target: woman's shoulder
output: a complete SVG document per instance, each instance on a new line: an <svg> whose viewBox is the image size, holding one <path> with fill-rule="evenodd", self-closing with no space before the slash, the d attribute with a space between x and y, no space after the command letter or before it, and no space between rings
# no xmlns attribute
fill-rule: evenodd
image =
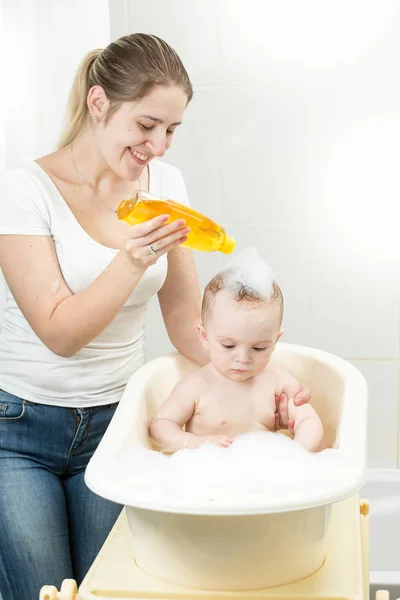
<svg viewBox="0 0 400 600"><path fill-rule="evenodd" d="M7 169L3 172L0 183L2 196L14 202L16 198L19 198L19 202L23 204L34 204L42 206L48 206L53 204L53 197L55 193L54 185L44 170L34 161L26 161L12 168Z"/></svg>
<svg viewBox="0 0 400 600"><path fill-rule="evenodd" d="M26 162L18 166L10 168L2 173L0 185L0 233L19 233L48 235L51 209L51 202L50 193L40 179L39 167L34 162Z"/></svg>
<svg viewBox="0 0 400 600"><path fill-rule="evenodd" d="M34 161L27 161L13 167L6 169L1 176L1 183L2 187L18 193L19 192L32 195L39 192L42 197L44 189L48 189L47 179L48 178L42 168Z"/></svg>
<svg viewBox="0 0 400 600"><path fill-rule="evenodd" d="M154 160L149 164L150 180L149 190L153 193L162 195L183 203L187 204L188 200L185 182L180 169L170 164L160 160Z"/></svg>
<svg viewBox="0 0 400 600"><path fill-rule="evenodd" d="M24 186L35 181L37 179L36 166L38 165L33 161L25 161L17 165L4 170L1 176L1 180L7 184L12 184Z"/></svg>
<svg viewBox="0 0 400 600"><path fill-rule="evenodd" d="M182 174L179 168L171 164L158 159L153 159L149 164L151 175L155 175L166 178L173 179L178 179L182 178Z"/></svg>

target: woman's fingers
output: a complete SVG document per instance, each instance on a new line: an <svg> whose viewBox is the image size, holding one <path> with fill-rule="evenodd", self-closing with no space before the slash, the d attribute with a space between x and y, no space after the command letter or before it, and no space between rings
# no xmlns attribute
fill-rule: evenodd
<svg viewBox="0 0 400 600"><path fill-rule="evenodd" d="M185 221L182 219L174 220L167 224L165 224L168 219L168 215L163 215L160 217L156 217L145 222L132 226L128 231L126 235L127 238L142 240L144 246L181 229L185 226Z"/></svg>
<svg viewBox="0 0 400 600"><path fill-rule="evenodd" d="M310 389L307 387L302 387L302 389L298 392L294 398L294 402L296 406L299 406L304 404L310 401L311 395Z"/></svg>
<svg viewBox="0 0 400 600"><path fill-rule="evenodd" d="M168 215L160 215L144 222L134 225L130 227L127 233L127 238L137 239L142 238L151 233L157 229L163 226L167 221L169 217Z"/></svg>
<svg viewBox="0 0 400 600"><path fill-rule="evenodd" d="M163 245L158 251L154 246L154 244L152 244L153 248L157 251L155 253L149 249L155 260L161 256L167 253L187 240L187 236L182 236L176 239L175 239L170 243L166 245Z"/></svg>
<svg viewBox="0 0 400 600"><path fill-rule="evenodd" d="M128 257L135 265L141 269L145 269L155 263L159 258L187 240L187 236L179 232L167 237L169 239L162 238L153 244L143 245L143 238L135 239L126 239L124 245L124 249Z"/></svg>
<svg viewBox="0 0 400 600"><path fill-rule="evenodd" d="M167 235L160 238L157 238L146 245L151 246L152 250L158 253L163 252L167 247L181 243L179 240L187 235L189 228L184 228Z"/></svg>
<svg viewBox="0 0 400 600"><path fill-rule="evenodd" d="M163 215L145 222L132 226L125 237L124 244L124 249L131 261L141 268L146 268L156 262L158 258L171 250L186 241L190 228L185 226L185 220L179 219L165 224L168 219L168 215Z"/></svg>

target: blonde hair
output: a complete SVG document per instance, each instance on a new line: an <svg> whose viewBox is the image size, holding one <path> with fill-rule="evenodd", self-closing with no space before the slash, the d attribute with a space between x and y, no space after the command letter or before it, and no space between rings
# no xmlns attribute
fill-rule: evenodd
<svg viewBox="0 0 400 600"><path fill-rule="evenodd" d="M104 50L98 49L92 51L84 58L77 71L70 94L67 109L66 125L60 137L59 148L63 148L72 142L80 131L88 115L87 96L91 87L95 85L101 86L111 104L105 119L107 121L123 102L141 99L149 93L155 85L181 87L186 94L189 102L193 95L193 89L188 75L178 55L166 42L154 35L137 33L122 37L108 45Z"/></svg>
<svg viewBox="0 0 400 600"><path fill-rule="evenodd" d="M203 297L201 312L202 321L204 325L210 310L213 302L218 292L225 289L229 289L226 283L226 273L222 272L213 277L206 286ZM261 297L258 293L249 286L238 282L238 286L237 291L234 297L237 302L243 302L249 305L258 305L265 302L265 298ZM278 305L280 313L280 318L279 327L283 321L284 304L283 295L280 286L273 280L271 294L267 302L272 302Z"/></svg>

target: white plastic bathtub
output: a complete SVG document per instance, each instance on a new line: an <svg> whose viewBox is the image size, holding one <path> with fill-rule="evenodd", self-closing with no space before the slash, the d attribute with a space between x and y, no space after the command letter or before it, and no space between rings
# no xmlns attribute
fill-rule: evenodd
<svg viewBox="0 0 400 600"><path fill-rule="evenodd" d="M315 349L279 343L272 359L312 389L312 403L324 423L324 448L332 448L339 465L332 477L319 486L318 480L311 485L288 484L282 488L247 498L243 496L211 498L206 493L198 495L189 502L179 496L130 485L129 453L135 450L133 442L139 442L148 448L152 447L147 431L148 422L156 409L167 397L174 384L188 371L198 367L177 353L151 361L132 375L113 419L86 471L86 483L95 493L126 506L131 531L134 537L135 561L142 570L163 580L191 588L222 590L247 590L273 587L297 581L312 574L324 564L325 540L331 504L357 492L363 484L365 471L367 408L367 386L361 374L349 363L335 356Z"/></svg>

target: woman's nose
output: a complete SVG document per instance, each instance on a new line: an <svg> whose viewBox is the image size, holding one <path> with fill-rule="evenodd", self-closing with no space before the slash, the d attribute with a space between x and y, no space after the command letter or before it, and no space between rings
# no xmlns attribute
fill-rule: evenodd
<svg viewBox="0 0 400 600"><path fill-rule="evenodd" d="M166 136L162 134L152 136L154 137L145 144L150 148L152 154L157 157L161 157L165 154L167 141Z"/></svg>

